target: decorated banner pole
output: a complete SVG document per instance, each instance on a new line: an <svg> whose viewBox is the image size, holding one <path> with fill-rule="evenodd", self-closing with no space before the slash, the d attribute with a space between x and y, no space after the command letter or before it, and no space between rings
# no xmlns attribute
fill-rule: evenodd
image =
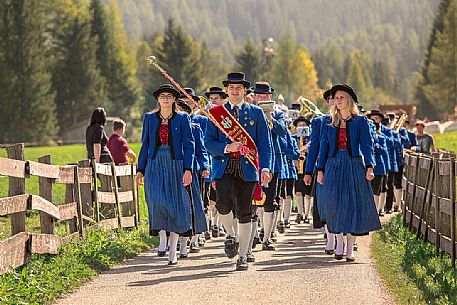
<svg viewBox="0 0 457 305"><path fill-rule="evenodd" d="M180 91L191 101L194 99L180 86L180 84L175 81L173 77L168 74L157 62L156 57L151 55L147 59L148 64L156 67L162 74L166 78ZM213 115L206 110L200 103L195 102L194 104L199 108L201 112L207 116L209 120L211 120L215 125L217 127L228 137L231 142L236 142L234 138L227 132L213 116ZM249 153L249 149L245 145L241 144L240 150L240 154L244 156L256 167L255 163Z"/></svg>

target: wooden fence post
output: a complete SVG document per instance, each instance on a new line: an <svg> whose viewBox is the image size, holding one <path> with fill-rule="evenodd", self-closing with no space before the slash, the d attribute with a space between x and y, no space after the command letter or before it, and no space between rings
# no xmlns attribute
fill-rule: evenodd
<svg viewBox="0 0 457 305"><path fill-rule="evenodd" d="M416 155L413 160L414 160L413 173L412 172L413 178L413 191L411 204L410 211L410 218L408 226L409 230L412 230L413 226L414 213L416 200L416 192L418 177L419 170L418 170L420 155Z"/></svg>
<svg viewBox="0 0 457 305"><path fill-rule="evenodd" d="M134 208L133 208L135 215L135 224L137 228L139 225L140 218L139 201L137 197L140 195L137 192L138 189L136 184L135 177L135 167L132 163L131 165L131 178L130 176L131 182L130 182L132 189L133 198L133 202Z"/></svg>
<svg viewBox="0 0 457 305"><path fill-rule="evenodd" d="M118 218L119 228L123 228L122 221L122 212L121 205L119 199L118 186L117 179L116 170L114 162L111 162L110 165L111 165L112 175L112 179L115 197Z"/></svg>
<svg viewBox="0 0 457 305"><path fill-rule="evenodd" d="M8 177L9 184L8 189L8 196L12 196L16 195L25 194L25 178ZM14 235L21 232L25 232L25 228L26 212L20 212L10 215L12 230L12 235ZM9 147L6 149L8 158L13 159L20 160L24 160L24 144L20 143Z"/></svg>
<svg viewBox="0 0 457 305"><path fill-rule="evenodd" d="M94 193L95 209L96 221L97 223L100 222L100 204L98 200L98 189L97 174L96 163L94 159L92 159L91 161L92 171L93 169L94 188Z"/></svg>
<svg viewBox="0 0 457 305"><path fill-rule="evenodd" d="M438 194L439 184L439 155L434 155L433 158L435 176L433 189L435 201L435 234L435 252L438 256L439 253L440 247L440 202Z"/></svg>
<svg viewBox="0 0 457 305"><path fill-rule="evenodd" d="M82 208L81 195L79 179L78 166L74 166L74 189L75 199L77 206L77 211L78 217L77 217L79 233L84 239L84 228Z"/></svg>
<svg viewBox="0 0 457 305"><path fill-rule="evenodd" d="M92 190L91 184L84 183L79 185L81 206L83 215L92 218L96 217L95 216L93 204L92 193L91 194ZM90 162L89 160L83 160L78 162L78 167L83 168L89 168L91 167Z"/></svg>
<svg viewBox="0 0 457 305"><path fill-rule="evenodd" d="M39 176L39 195L50 202L52 202L52 181L48 178ZM54 234L55 220L51 216L44 212L40 212L40 221L41 233L46 234ZM38 158L39 163L47 164L51 164L51 156L49 155Z"/></svg>
<svg viewBox="0 0 457 305"><path fill-rule="evenodd" d="M450 180L450 189L451 211L451 232L452 250L451 254L452 258L452 265L455 269L456 265L456 205L456 167L457 163L456 162L455 155L451 156Z"/></svg>

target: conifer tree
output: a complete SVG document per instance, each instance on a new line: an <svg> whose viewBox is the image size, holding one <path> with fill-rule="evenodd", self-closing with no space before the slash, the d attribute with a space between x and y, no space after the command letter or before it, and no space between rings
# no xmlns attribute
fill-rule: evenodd
<svg viewBox="0 0 457 305"><path fill-rule="evenodd" d="M51 77L47 60L48 50L48 37L47 26L50 3L45 1L6 0L0 2L0 11L1 17L0 30L0 99L2 106L0 113L0 142L6 143L19 142L26 142L45 143L55 135L56 122L54 100L55 95L51 87Z"/></svg>
<svg viewBox="0 0 457 305"><path fill-rule="evenodd" d="M236 62L235 66L235 70L241 71L245 73L247 79L251 81L251 82L255 82L258 78L260 73L262 61L261 56L260 50L256 46L250 37L246 42L243 48L235 57Z"/></svg>

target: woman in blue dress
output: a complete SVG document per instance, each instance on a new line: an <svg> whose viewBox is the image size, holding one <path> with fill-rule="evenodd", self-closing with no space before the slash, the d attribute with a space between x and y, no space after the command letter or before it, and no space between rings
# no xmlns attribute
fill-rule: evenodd
<svg viewBox="0 0 457 305"><path fill-rule="evenodd" d="M150 234L156 236L161 231L170 231L170 243L168 260L170 265L177 265L176 249L179 235L186 236L192 236L192 230L191 199L185 188L191 184L195 146L191 128L190 118L187 114L177 112L175 100L179 97L179 93L173 86L165 84L160 86L153 94L159 105L156 110L145 114L142 133L142 143L138 160L136 182L141 185L144 179L146 201L148 206Z"/></svg>
<svg viewBox="0 0 457 305"><path fill-rule="evenodd" d="M357 97L353 89L347 85L337 85L333 87L335 104L330 111L330 116L325 118L322 126L318 165L318 175L317 180L322 186L320 197L323 203L329 232L337 234L337 245L335 253L335 259L342 260L344 250L343 233L347 233L346 261L354 262L353 246L357 235L366 235L371 231L377 230L381 227L373 196L370 181L375 178L373 168L375 163L374 158L373 144L370 132L370 128L366 117L358 114L357 103Z"/></svg>

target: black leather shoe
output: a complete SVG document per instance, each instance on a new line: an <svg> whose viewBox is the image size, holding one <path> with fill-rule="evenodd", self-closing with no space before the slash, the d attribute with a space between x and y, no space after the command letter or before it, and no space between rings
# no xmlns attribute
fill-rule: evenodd
<svg viewBox="0 0 457 305"><path fill-rule="evenodd" d="M342 260L343 258L343 254L339 255L340 254L335 254L335 259L338 260Z"/></svg>
<svg viewBox="0 0 457 305"><path fill-rule="evenodd" d="M391 214L392 212L392 210L388 210L387 212L386 210L386 214Z"/></svg>
<svg viewBox="0 0 457 305"><path fill-rule="evenodd" d="M309 218L307 217L309 216L305 216L304 221L304 223L309 224L310 222Z"/></svg>
<svg viewBox="0 0 457 305"><path fill-rule="evenodd" d="M177 259L176 261L169 261L168 264L170 266L177 265L178 263Z"/></svg>
<svg viewBox="0 0 457 305"><path fill-rule="evenodd" d="M381 211L380 213L379 211L379 216L382 217L386 216L385 215L383 211Z"/></svg>
<svg viewBox="0 0 457 305"><path fill-rule="evenodd" d="M236 265L236 270L239 271L244 271L248 269L248 264L246 260L246 258L242 257L241 257L237 260Z"/></svg>
<svg viewBox="0 0 457 305"><path fill-rule="evenodd" d="M355 262L355 257L346 257L346 261L349 262Z"/></svg>
<svg viewBox="0 0 457 305"><path fill-rule="evenodd" d="M158 251L158 257L164 257L166 253L166 251Z"/></svg>
<svg viewBox="0 0 457 305"><path fill-rule="evenodd" d="M229 236L226 239L225 243L224 241L224 251L228 258L232 259L233 258L237 255L238 252L238 248L236 244L237 244L234 237Z"/></svg>
<svg viewBox="0 0 457 305"><path fill-rule="evenodd" d="M328 255L333 255L334 254L334 250L329 250L325 249L325 254Z"/></svg>
<svg viewBox="0 0 457 305"><path fill-rule="evenodd" d="M200 236L199 240L198 238L198 243L200 247L204 247L205 245L205 240L203 236Z"/></svg>
<svg viewBox="0 0 457 305"><path fill-rule="evenodd" d="M303 220L303 216L301 214L297 214L297 216L295 222L296 224L300 224Z"/></svg>
<svg viewBox="0 0 457 305"><path fill-rule="evenodd" d="M285 233L285 226L284 222L280 221L279 223L278 221L277 228L278 232L282 234Z"/></svg>
<svg viewBox="0 0 457 305"><path fill-rule="evenodd" d="M291 225L289 220L285 220L284 224L286 229L290 229Z"/></svg>
<svg viewBox="0 0 457 305"><path fill-rule="evenodd" d="M211 232L213 238L218 238L220 233L220 231L218 227L217 226L213 226Z"/></svg>
<svg viewBox="0 0 457 305"><path fill-rule="evenodd" d="M253 254L251 253L247 253L247 254L246 258L247 262L255 262L255 258Z"/></svg>
<svg viewBox="0 0 457 305"><path fill-rule="evenodd" d="M212 236L211 235L207 230L204 234L205 241L206 240L210 240Z"/></svg>
<svg viewBox="0 0 457 305"><path fill-rule="evenodd" d="M269 240L266 241L266 242L262 244L262 250L269 251L275 251L276 248L273 243Z"/></svg>
<svg viewBox="0 0 457 305"><path fill-rule="evenodd" d="M191 243L190 248L190 253L196 253L200 252L199 244L197 243Z"/></svg>
<svg viewBox="0 0 457 305"><path fill-rule="evenodd" d="M184 259L188 257L188 254L181 254L180 252L179 257L180 259Z"/></svg>
<svg viewBox="0 0 457 305"><path fill-rule="evenodd" d="M354 243L353 246L353 251L357 251L358 250L358 246L357 243Z"/></svg>

